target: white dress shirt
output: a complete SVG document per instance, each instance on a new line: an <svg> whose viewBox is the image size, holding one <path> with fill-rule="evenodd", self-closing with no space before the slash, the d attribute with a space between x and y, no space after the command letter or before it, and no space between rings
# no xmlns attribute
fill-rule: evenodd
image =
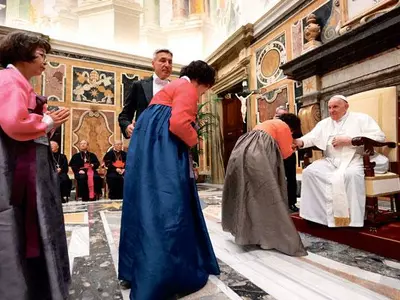
<svg viewBox="0 0 400 300"><path fill-rule="evenodd" d="M159 92L163 87L169 83L169 80L161 80L154 72L153 74L153 96Z"/></svg>

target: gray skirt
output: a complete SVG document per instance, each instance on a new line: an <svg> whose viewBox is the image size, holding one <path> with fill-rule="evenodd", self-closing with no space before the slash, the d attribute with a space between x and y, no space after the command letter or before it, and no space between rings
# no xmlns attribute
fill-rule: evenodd
<svg viewBox="0 0 400 300"><path fill-rule="evenodd" d="M33 160L26 164L26 172L29 172L29 178L33 181L33 185L36 195L36 207L37 225L40 250L40 255L34 258L26 258L26 206L23 201L15 203L12 191L15 169L19 151L23 150L26 144L10 139L0 128L0 296L1 300L20 300L43 299L60 300L68 298L68 286L70 279L68 253L60 193L58 186L58 178L50 156L49 146L38 144L34 144ZM21 189L25 188L22 183Z"/></svg>
<svg viewBox="0 0 400 300"><path fill-rule="evenodd" d="M240 137L233 150L229 160L225 178L222 205L222 229L231 233L235 238L235 242L240 245L259 245L266 249L274 249L292 256L302 256L307 255L298 233L288 212L286 182L283 161L279 148L274 139L262 130L254 130Z"/></svg>

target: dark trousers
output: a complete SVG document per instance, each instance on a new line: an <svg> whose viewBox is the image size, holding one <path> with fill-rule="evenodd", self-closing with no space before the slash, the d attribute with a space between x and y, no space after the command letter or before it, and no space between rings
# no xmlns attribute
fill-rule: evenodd
<svg viewBox="0 0 400 300"><path fill-rule="evenodd" d="M87 201L89 200L89 196L88 179L87 174L77 174L75 177L77 181L78 196L82 198L83 201ZM94 173L93 177L94 181L94 191L96 195L100 195L102 194L102 190L103 180L97 173Z"/></svg>
<svg viewBox="0 0 400 300"><path fill-rule="evenodd" d="M287 182L288 199L288 203L289 207L296 204L297 200L297 189L296 168L296 155L294 152L291 156L284 160L284 165Z"/></svg>
<svg viewBox="0 0 400 300"><path fill-rule="evenodd" d="M108 195L110 199L122 199L123 197L124 177L119 174L115 172L108 172L107 175L107 183L109 191Z"/></svg>
<svg viewBox="0 0 400 300"><path fill-rule="evenodd" d="M72 182L68 175L64 173L59 173L59 179L61 195L63 197L70 197L70 195L72 187Z"/></svg>

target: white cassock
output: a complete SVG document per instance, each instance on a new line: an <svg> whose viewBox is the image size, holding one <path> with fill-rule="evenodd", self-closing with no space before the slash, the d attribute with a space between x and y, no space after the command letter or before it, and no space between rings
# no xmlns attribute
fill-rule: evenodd
<svg viewBox="0 0 400 300"><path fill-rule="evenodd" d="M365 192L364 173L362 156L364 147L347 146L335 149L332 145L332 141L335 136L366 137L383 143L386 137L374 119L364 113L347 112L338 122L334 121L330 117L320 121L312 131L300 138L304 144L304 148L315 146L324 151L324 158L316 161L303 170L302 177L302 185L300 209L300 216L305 219L332 227L350 226L357 227L363 227L364 221L366 196ZM380 154L376 154L370 160L376 162L375 173L386 173L390 164L388 158Z"/></svg>

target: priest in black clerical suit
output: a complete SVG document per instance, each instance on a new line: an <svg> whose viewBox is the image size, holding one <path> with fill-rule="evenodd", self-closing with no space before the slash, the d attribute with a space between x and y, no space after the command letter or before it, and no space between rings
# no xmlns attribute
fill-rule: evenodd
<svg viewBox="0 0 400 300"><path fill-rule="evenodd" d="M60 153L58 143L54 141L50 141L51 145L52 156L56 170L58 174L60 186L60 189L62 200L63 203L69 202L68 201L72 187L72 182L68 175L68 162L67 157L63 154Z"/></svg>
<svg viewBox="0 0 400 300"><path fill-rule="evenodd" d="M78 187L77 186L78 197L81 197L83 201L95 200L97 195L102 195L102 185L103 181L96 170L100 167L100 163L96 155L88 151L88 141L82 140L79 145L80 151L72 156L69 164L73 171L74 172Z"/></svg>
<svg viewBox="0 0 400 300"><path fill-rule="evenodd" d="M172 69L172 63L173 53L166 49L160 49L154 52L152 63L154 70L154 72L152 76L146 79L135 81L132 86L124 105L123 109L118 118L119 124L122 132L125 138L130 138L134 128L136 120L138 120L140 115L147 107L154 95L170 82L166 79L171 75Z"/></svg>
<svg viewBox="0 0 400 300"><path fill-rule="evenodd" d="M122 142L118 140L114 144L113 149L106 153L103 159L105 165L107 169L107 173L106 178L109 191L109 199L122 199L123 197L124 176L126 159L126 152L122 150Z"/></svg>

